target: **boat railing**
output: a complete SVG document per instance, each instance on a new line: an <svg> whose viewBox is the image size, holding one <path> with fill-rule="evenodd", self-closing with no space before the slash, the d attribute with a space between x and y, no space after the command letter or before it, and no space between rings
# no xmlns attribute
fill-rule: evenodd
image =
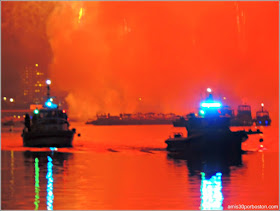
<svg viewBox="0 0 280 211"><path fill-rule="evenodd" d="M69 125L68 121L64 118L54 117L50 117L48 118L38 118L35 122L31 122L34 124L32 125L37 124L64 124L64 123Z"/></svg>

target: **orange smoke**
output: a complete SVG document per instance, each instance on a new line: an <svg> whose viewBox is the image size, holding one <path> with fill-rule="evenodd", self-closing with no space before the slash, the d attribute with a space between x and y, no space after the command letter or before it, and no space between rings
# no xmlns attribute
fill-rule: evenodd
<svg viewBox="0 0 280 211"><path fill-rule="evenodd" d="M245 97L255 110L260 107L260 103L264 102L268 109L278 116L278 8L278 2L124 2L59 2L49 19L47 30L53 53L53 61L50 68L51 77L55 88L69 92L66 99L69 105L70 117L85 119L92 117L97 113L108 112L115 114L122 112L167 112L186 113L195 109L199 102L201 92L210 87L221 96L226 96L230 105L237 106Z"/></svg>

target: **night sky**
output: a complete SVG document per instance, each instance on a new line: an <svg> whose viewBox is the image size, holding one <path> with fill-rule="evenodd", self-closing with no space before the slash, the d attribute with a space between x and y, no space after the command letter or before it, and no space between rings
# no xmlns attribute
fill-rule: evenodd
<svg viewBox="0 0 280 211"><path fill-rule="evenodd" d="M206 88L211 86L216 96L227 97L227 103L236 109L237 105L244 103L250 104L254 112L259 109L262 102L272 115L272 120L278 120L279 92L279 2L233 2L228 2L1 2L2 8L1 39L2 47L1 51L2 96L19 96L21 92L20 73L25 65L38 63L42 70L49 75L53 82L52 90L68 92L66 99L70 107L69 112L70 116L84 118L94 115L98 112L109 112L116 114L123 112L167 112L184 113L195 111Z"/></svg>

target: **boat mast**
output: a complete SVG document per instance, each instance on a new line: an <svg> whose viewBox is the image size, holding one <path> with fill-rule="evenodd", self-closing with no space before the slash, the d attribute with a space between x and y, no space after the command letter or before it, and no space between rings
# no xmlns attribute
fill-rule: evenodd
<svg viewBox="0 0 280 211"><path fill-rule="evenodd" d="M47 99L50 99L50 86L49 85L51 84L51 80L47 79L49 80L46 80L47 88Z"/></svg>

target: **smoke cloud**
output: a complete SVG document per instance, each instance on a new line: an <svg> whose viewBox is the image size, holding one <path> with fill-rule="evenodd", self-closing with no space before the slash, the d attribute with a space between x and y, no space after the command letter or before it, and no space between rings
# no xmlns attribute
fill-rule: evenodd
<svg viewBox="0 0 280 211"><path fill-rule="evenodd" d="M114 115L123 112L168 112L185 113L196 110L202 93L210 86L215 94L222 97L226 96L228 104L235 108L238 104L245 103L252 105L253 111L258 110L262 101L270 112L278 119L279 96L278 83L279 74L278 70L279 46L278 19L279 15L278 2L53 2L52 6L31 8L30 11L45 14L44 24L46 24L46 39L51 48L52 59L49 68L53 90L60 90L68 93L66 99L69 105L69 111L70 118L87 119L92 117L97 113L109 112ZM30 43L32 38L24 36L22 41ZM31 26L34 31L34 25L26 21L24 26ZM26 50L26 55L32 55L30 50Z"/></svg>

